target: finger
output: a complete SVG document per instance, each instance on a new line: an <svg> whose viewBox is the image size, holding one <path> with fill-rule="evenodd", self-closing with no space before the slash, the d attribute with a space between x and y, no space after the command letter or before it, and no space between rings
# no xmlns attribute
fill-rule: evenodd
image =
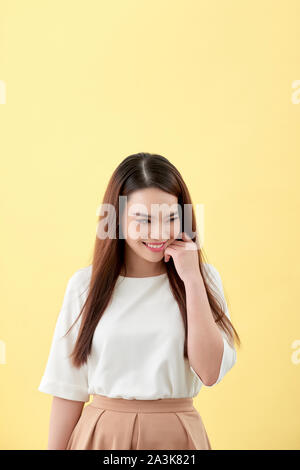
<svg viewBox="0 0 300 470"><path fill-rule="evenodd" d="M170 244L167 248L170 247L172 247L177 250L181 248L185 249L189 249L190 246L192 250L192 245L194 245L194 242L191 240L188 240L184 241L175 241Z"/></svg>
<svg viewBox="0 0 300 470"><path fill-rule="evenodd" d="M174 240L170 245L167 246L183 246L187 243L186 242L178 240Z"/></svg>
<svg viewBox="0 0 300 470"><path fill-rule="evenodd" d="M170 246L169 244L166 250L170 248L171 249L177 250L183 247L185 245L177 245L172 243Z"/></svg>
<svg viewBox="0 0 300 470"><path fill-rule="evenodd" d="M168 258L167 261L169 260L170 256L174 257L176 253L176 249L174 248L170 248L172 247L168 246L164 253L165 260L167 258Z"/></svg>
<svg viewBox="0 0 300 470"><path fill-rule="evenodd" d="M168 254L170 251L172 255L172 251L174 253L176 253L177 250L175 246L173 247L169 245L165 250L165 254Z"/></svg>
<svg viewBox="0 0 300 470"><path fill-rule="evenodd" d="M166 257L168 256L170 259L170 255L172 257L175 257L176 256L178 252L178 248L172 247L169 245L166 249L164 253L165 258Z"/></svg>

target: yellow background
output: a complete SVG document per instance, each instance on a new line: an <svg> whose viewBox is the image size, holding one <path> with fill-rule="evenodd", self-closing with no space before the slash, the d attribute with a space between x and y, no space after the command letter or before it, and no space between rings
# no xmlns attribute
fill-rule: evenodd
<svg viewBox="0 0 300 470"><path fill-rule="evenodd" d="M1 201L1 338L6 350L5 363L1 363L0 449L45 449L47 445L51 396L37 391L46 363L55 323L68 279L78 269L91 261L96 228L96 211L113 170L129 154L145 151L162 154L176 165L190 189L194 204L204 204L205 222L204 251L220 272L232 319L242 341L236 365L216 387L202 389L194 402L202 418L214 449L300 449L300 344L292 346L300 337L299 294L300 267L299 252L299 158L300 92L293 101L293 82L300 79L299 24L300 2L296 0L187 0L153 0L83 1L1 0L0 5L0 79L6 83L6 103L0 105Z"/></svg>

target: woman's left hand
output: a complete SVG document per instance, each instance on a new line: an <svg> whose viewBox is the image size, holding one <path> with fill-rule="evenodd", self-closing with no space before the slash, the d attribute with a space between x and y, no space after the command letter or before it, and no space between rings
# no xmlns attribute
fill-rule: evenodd
<svg viewBox="0 0 300 470"><path fill-rule="evenodd" d="M175 240L165 249L164 254L164 258L165 262L169 261L171 256L178 274L183 282L187 282L195 277L201 275L199 264L198 248L195 242L184 232L182 232L182 237L184 241Z"/></svg>

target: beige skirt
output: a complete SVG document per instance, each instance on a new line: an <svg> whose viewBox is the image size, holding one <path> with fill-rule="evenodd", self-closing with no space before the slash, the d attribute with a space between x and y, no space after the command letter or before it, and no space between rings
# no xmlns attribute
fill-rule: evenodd
<svg viewBox="0 0 300 470"><path fill-rule="evenodd" d="M193 398L174 398L151 400L130 400L122 398L113 398L101 395L93 395L92 402L85 406L67 444L66 450L212 450L201 416L193 405Z"/></svg>

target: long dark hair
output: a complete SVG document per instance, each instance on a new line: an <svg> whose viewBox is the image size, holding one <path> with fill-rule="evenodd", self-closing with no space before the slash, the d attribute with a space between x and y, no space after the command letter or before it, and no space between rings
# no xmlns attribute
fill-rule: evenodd
<svg viewBox="0 0 300 470"><path fill-rule="evenodd" d="M79 367L85 363L91 350L94 332L111 298L114 288L122 267L126 269L124 262L124 250L125 240L120 234L120 219L122 215L122 209L119 205L120 201L119 196L129 196L133 191L151 187L158 188L177 197L182 219L186 222L190 218L189 225L194 235L196 232L196 221L191 199L188 189L176 167L166 158L158 154L138 153L127 157L117 166L110 179L102 203L112 205L115 209L115 222L110 214L106 217L108 230L113 226L116 236L103 238L96 235L93 256L91 278L89 282L88 294L78 316L67 332L66 335L82 315L82 319L74 348L70 356L74 366ZM204 282L207 295L214 318L220 328L225 332L229 341L232 345L235 337L239 347L241 343L237 332L226 314L222 300L210 287L206 280L206 272L204 267L205 259L203 250L197 244L199 259L199 267ZM177 272L171 256L166 266L171 290L181 312L185 328L184 356L187 357L187 320L185 286ZM186 204L190 205L189 214L184 214ZM98 226L105 215L101 214L98 218ZM195 241L195 235L191 240Z"/></svg>

